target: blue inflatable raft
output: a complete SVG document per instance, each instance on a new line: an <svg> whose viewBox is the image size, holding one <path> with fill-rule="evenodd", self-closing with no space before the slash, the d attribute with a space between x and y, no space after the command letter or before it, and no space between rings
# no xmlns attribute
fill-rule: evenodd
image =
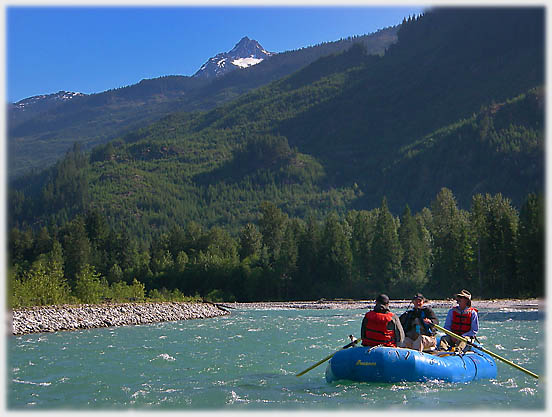
<svg viewBox="0 0 552 417"><path fill-rule="evenodd" d="M495 361L491 356L475 348L461 355L450 352L436 351L429 353L423 353L412 349L385 347L355 347L341 350L335 353L328 364L325 375L328 382L340 380L347 380L363 382L388 382L411 381L441 380L449 382L467 382L480 379L491 379L496 378L497 370Z"/></svg>

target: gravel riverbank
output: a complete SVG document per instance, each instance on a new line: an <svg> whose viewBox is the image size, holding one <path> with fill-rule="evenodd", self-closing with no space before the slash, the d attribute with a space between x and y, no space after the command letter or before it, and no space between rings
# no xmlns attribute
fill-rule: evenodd
<svg viewBox="0 0 552 417"><path fill-rule="evenodd" d="M129 325L147 324L151 323L192 319L201 319L215 317L230 314L227 310L210 303L193 303L165 302L163 303L132 303L89 305L68 305L46 306L18 309L12 311L10 324L12 330L12 334L17 335L32 333L49 332Z"/></svg>
<svg viewBox="0 0 552 417"><path fill-rule="evenodd" d="M321 300L315 301L236 303L180 303L176 302L154 303L135 303L88 305L70 305L48 306L17 309L8 314L9 326L12 334L17 335L32 333L48 332L117 326L145 324L169 321L210 318L230 314L232 310L245 310L249 309L264 310L299 309L358 309L367 311L375 306L373 300ZM473 306L477 308L516 309L528 309L545 311L545 300L539 299L509 299L507 300L473 300ZM449 308L455 305L455 300L431 300L427 303L434 308ZM390 305L391 310L404 310L410 306L410 300L391 300Z"/></svg>
<svg viewBox="0 0 552 417"><path fill-rule="evenodd" d="M220 306L231 309L255 309L266 310L289 309L359 309L368 310L374 307L374 300L320 300L318 301L269 302L245 303L221 303ZM499 299L495 300L472 300L473 307L478 308L515 309L536 309L544 311L545 307L545 300L539 299ZM449 308L456 305L456 300L428 300L427 305L436 308ZM390 300L390 309L403 310L411 306L411 300Z"/></svg>

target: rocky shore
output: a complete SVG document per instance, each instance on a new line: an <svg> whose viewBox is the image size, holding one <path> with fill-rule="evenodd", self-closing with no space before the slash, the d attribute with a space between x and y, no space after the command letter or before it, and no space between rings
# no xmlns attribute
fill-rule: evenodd
<svg viewBox="0 0 552 417"><path fill-rule="evenodd" d="M47 306L18 309L12 311L10 323L13 335L19 335L33 333L62 331L117 326L146 324L169 321L210 318L229 314L228 310L211 303L193 303L166 302L162 303L133 303L90 305L69 305Z"/></svg>
<svg viewBox="0 0 552 417"><path fill-rule="evenodd" d="M169 321L210 318L229 314L233 310L245 310L249 309L264 310L303 309L353 309L368 310L374 307L374 300L321 300L315 301L269 302L245 303L182 303L176 302L154 303L135 303L88 305L70 305L48 306L17 309L8 314L9 326L13 335L106 327L145 324ZM545 311L545 300L539 299L508 299L506 300L474 300L473 304L476 308L499 309L524 309ZM449 308L456 304L453 300L429 300L428 304L434 308ZM410 300L391 300L390 304L391 310L404 310L410 306Z"/></svg>
<svg viewBox="0 0 552 417"><path fill-rule="evenodd" d="M243 303L221 303L221 306L231 309L252 309L267 310L290 309L361 309L368 310L374 307L374 300L321 300L316 301L269 302ZM539 299L499 299L495 300L473 300L473 306L477 308L504 309L536 309L544 311L545 307L545 300ZM427 304L434 308L448 308L452 307L456 304L455 300L450 299L448 300L428 300ZM403 310L411 306L411 300L390 300L390 309Z"/></svg>

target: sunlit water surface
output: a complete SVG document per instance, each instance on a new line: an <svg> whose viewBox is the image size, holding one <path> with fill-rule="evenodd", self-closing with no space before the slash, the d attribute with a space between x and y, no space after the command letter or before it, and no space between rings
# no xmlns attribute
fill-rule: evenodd
<svg viewBox="0 0 552 417"><path fill-rule="evenodd" d="M371 410L375 409L424 410L497 409L543 410L545 406L545 383L497 360L498 379L459 384L431 381L423 383L326 383L324 377L325 363L299 378L294 375L348 343L349 333L358 337L363 310L233 310L231 316L202 320L194 320L128 327L96 329L9 337L7 345L7 409L96 409L269 410L279 409L302 410ZM502 311L481 309L480 341L488 349L542 376L545 370L544 343L544 315L536 311ZM437 316L444 322L446 309L436 309Z"/></svg>

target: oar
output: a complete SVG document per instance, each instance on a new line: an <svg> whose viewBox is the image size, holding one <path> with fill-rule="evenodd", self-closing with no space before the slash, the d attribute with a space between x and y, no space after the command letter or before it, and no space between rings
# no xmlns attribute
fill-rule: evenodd
<svg viewBox="0 0 552 417"><path fill-rule="evenodd" d="M456 334L436 324L433 324L434 327L450 336L462 341L488 354L493 357L502 361L520 370L533 377L538 379L539 377L538 375L518 365L513 362L498 355L494 353L479 345L474 344L467 339L462 336Z"/></svg>
<svg viewBox="0 0 552 417"><path fill-rule="evenodd" d="M338 351L335 352L316 363L303 371L295 375L298 377L303 375L316 367L332 358ZM350 336L352 340L352 342L342 347L340 350L346 349L355 345L360 340L356 339L352 339L352 336Z"/></svg>

